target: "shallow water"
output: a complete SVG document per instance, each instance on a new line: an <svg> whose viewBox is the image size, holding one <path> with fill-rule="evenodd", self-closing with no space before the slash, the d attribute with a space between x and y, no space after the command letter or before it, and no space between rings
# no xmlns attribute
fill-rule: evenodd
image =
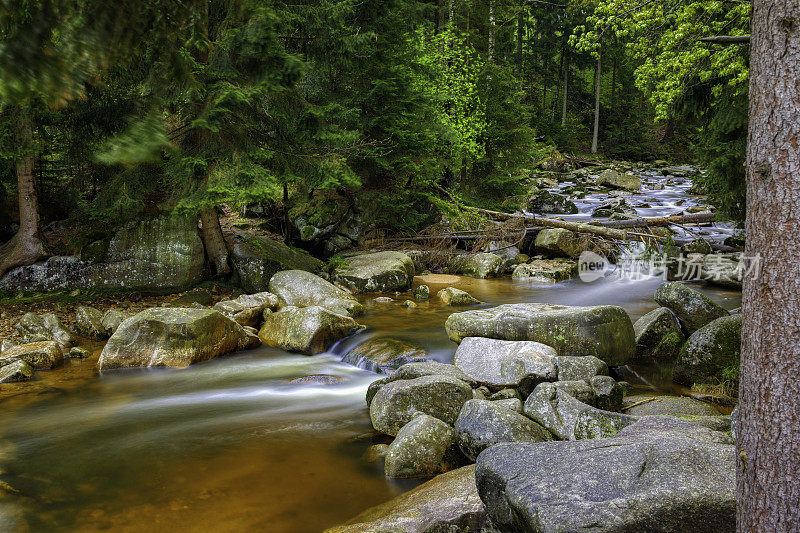
<svg viewBox="0 0 800 533"><path fill-rule="evenodd" d="M456 345L448 340L442 324L454 309L431 302L409 310L401 304L409 295L399 295L395 303L377 303L372 295L363 298L368 312L359 320L368 328L334 347L331 353L310 357L261 348L181 370L139 369L96 375L96 358L70 361L65 369L38 373L36 382L4 386L0 393L0 464L6 473L1 478L16 489L31 531L98 531L147 532L232 531L315 532L338 523L413 486L386 481L380 468L361 461L361 455L373 441L369 436L353 438L371 431L363 397L369 383L379 376L338 362L351 347L372 337L390 336L424 346L436 360L451 362ZM656 306L651 298L661 279L627 280L612 277L588 284L573 280L550 286L503 280L454 279L456 285L491 305L518 302L542 302L572 305L622 305L634 320ZM302 385L286 383L288 379L313 374L340 376L343 382L333 385ZM740 306L740 293L721 289L701 288L710 297L729 309ZM644 369L632 369L624 377L668 389L668 385ZM415 279L431 284L432 293L447 285L435 277Z"/></svg>

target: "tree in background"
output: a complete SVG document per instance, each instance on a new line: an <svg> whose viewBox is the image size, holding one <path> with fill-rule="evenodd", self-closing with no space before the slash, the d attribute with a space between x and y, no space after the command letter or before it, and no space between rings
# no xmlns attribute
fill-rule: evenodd
<svg viewBox="0 0 800 533"><path fill-rule="evenodd" d="M743 334L737 432L737 478L738 492L737 529L741 532L768 531L783 532L796 531L800 522L800 339L799 301L800 277L798 271L800 214L800 87L797 76L800 69L800 4L794 0L754 0L753 5L749 140L747 154L747 233L746 256L761 256L760 276L745 277L743 291Z"/></svg>

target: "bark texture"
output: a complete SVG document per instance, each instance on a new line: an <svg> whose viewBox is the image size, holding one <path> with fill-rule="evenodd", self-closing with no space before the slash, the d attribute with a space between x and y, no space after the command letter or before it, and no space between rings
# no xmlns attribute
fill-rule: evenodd
<svg viewBox="0 0 800 533"><path fill-rule="evenodd" d="M34 263L46 256L41 235L38 200L34 167L34 156L32 152L21 157L17 164L18 197L20 220L20 228L16 235L7 243L0 247L0 276L14 268ZM17 120L17 133L19 141L25 150L29 150L33 140L33 131L29 118L20 110Z"/></svg>
<svg viewBox="0 0 800 533"><path fill-rule="evenodd" d="M593 137L591 151L593 153L597 153L598 147L599 126L600 108L601 86L602 64L602 49L598 53L598 58L596 66L595 100L595 107L593 131Z"/></svg>
<svg viewBox="0 0 800 533"><path fill-rule="evenodd" d="M788 532L800 529L800 273L798 261L800 253L800 119L800 4L797 0L753 0L750 85L750 111L747 174L747 256L762 255L759 277L745 276L743 292L743 336L737 449L738 532Z"/></svg>
<svg viewBox="0 0 800 533"><path fill-rule="evenodd" d="M228 260L229 259L228 252L221 229L217 213L214 208L201 210L202 234L207 256L214 270L215 276L224 276L231 273L231 269Z"/></svg>

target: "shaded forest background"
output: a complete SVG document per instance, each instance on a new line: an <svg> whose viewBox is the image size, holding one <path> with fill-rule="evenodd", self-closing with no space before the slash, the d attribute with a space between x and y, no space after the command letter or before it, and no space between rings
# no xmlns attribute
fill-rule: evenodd
<svg viewBox="0 0 800 533"><path fill-rule="evenodd" d="M532 172L566 169L570 156L642 160L696 161L709 170L699 183L725 217L744 219L744 162L747 122L747 45L718 46L697 41L702 37L748 33L749 2L632 2L628 0L446 1L391 0L259 2L249 0L176 2L138 0L111 7L98 2L23 2L6 0L0 14L0 175L0 242L11 238L18 229L17 178L21 159L33 161L43 225L75 228L55 252L72 253L127 220L166 211L215 213L222 204L237 210L257 204L268 214L267 229L290 237L289 211L318 208L313 199L328 190L355 202L375 233L408 233L437 220L450 209L442 187L466 204L512 211ZM597 117L597 154L591 154Z"/></svg>

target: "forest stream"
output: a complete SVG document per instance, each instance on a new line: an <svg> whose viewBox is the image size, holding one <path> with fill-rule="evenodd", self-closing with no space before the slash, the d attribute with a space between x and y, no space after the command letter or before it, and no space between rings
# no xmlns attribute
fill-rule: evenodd
<svg viewBox="0 0 800 533"><path fill-rule="evenodd" d="M357 344L376 337L391 337L422 346L438 361L451 363L456 346L448 339L443 323L454 310L434 299L406 309L401 295L391 302L377 302L375 293L359 296L367 311L358 321L368 328L336 344L329 352L311 357L263 347L182 369L128 369L97 374L96 365L102 344L95 344L92 358L69 360L64 368L37 374L37 381L3 386L0 416L0 463L20 497L5 504L22 505L27 523L36 531L237 531L316 532L337 524L418 484L388 480L381 466L361 459L374 440L364 399L368 384L381 376L339 362ZM658 306L651 297L663 279L657 276L632 281L614 273L590 285L577 279L549 285L498 279L477 279L448 275L416 276L414 284L426 283L433 293L447 285L466 290L489 307L505 303L538 302L571 305L620 305L634 320ZM643 192L625 197L630 204L648 203L636 210L640 216L659 216L679 213L703 199L689 194L690 180L673 180L657 191L651 185L667 181L662 175L642 173ZM619 375L638 389L674 393L674 386L653 368L627 367ZM728 310L741 306L741 292L697 284L698 289ZM582 213L564 217L569 220L588 219L593 207L608 195L591 194L575 202ZM726 225L701 228L711 240L720 240L733 231ZM290 383L291 379L311 375L336 376L325 383Z"/></svg>

